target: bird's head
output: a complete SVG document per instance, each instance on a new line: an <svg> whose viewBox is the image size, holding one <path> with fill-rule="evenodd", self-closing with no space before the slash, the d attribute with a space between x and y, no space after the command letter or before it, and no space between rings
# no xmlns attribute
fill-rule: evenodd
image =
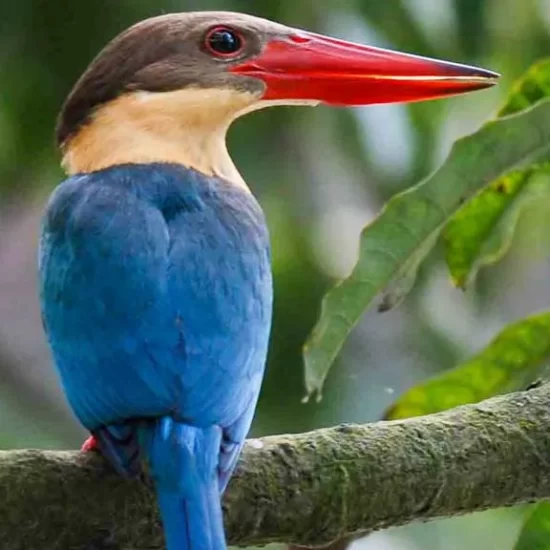
<svg viewBox="0 0 550 550"><path fill-rule="evenodd" d="M231 122L243 114L268 106L294 104L362 105L427 100L485 88L495 84L498 74L485 70L356 44L311 33L243 14L224 12L198 12L164 15L138 23L118 36L99 54L79 80L64 104L58 121L57 140L64 153L64 165L69 173L87 172L122 163L175 162L233 181L242 182L225 149L225 134Z"/></svg>

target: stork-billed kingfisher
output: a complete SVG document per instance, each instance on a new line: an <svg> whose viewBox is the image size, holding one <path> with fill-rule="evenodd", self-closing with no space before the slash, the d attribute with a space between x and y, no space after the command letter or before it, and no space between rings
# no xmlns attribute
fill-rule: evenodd
<svg viewBox="0 0 550 550"><path fill-rule="evenodd" d="M88 447L97 447L120 474L133 476L145 462L155 485L168 550L221 550L226 547L220 499L234 468L252 420L264 372L271 323L272 293L269 241L264 215L226 151L225 138L230 123L244 114L267 106L294 104L362 105L424 100L485 88L495 83L497 75L489 71L360 45L299 30L247 15L224 12L196 12L165 15L140 22L115 38L93 61L69 94L58 119L57 136L68 178L51 194L44 219L39 258L41 305L46 332L67 399L79 420L93 435Z"/></svg>

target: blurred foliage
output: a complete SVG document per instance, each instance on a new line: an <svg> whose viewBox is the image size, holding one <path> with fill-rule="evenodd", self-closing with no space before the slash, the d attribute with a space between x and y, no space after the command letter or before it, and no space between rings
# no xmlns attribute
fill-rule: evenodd
<svg viewBox="0 0 550 550"><path fill-rule="evenodd" d="M523 528L518 541L514 550L550 550L550 503L542 503L534 507Z"/></svg>
<svg viewBox="0 0 550 550"><path fill-rule="evenodd" d="M325 390L325 399L319 404L300 405L303 394L302 345L316 319L321 298L333 280L345 277L356 260L358 233L390 197L414 185L439 164L457 137L474 131L503 100L503 95L527 67L550 53L550 4L548 0L396 0L342 0L335 2L276 0L101 0L91 3L62 0L0 1L0 261L0 447L24 446L63 447L79 445L83 435L67 412L53 375L45 345L31 354L33 366L25 352L43 337L35 308L35 287L23 277L34 260L35 240L27 236L26 218L35 219L46 196L63 177L53 139L55 117L65 96L93 56L118 32L140 19L166 12L199 9L227 9L247 12L350 39L491 68L504 74L500 88L463 98L407 106L340 110L323 108L266 110L237 123L228 140L234 159L266 211L272 236L276 299L268 371L254 427L255 433L298 431L342 421L365 421L379 417L398 393L426 378L461 363L511 319L525 315L541 296L528 293L541 259L549 252L547 210L536 201L521 213L508 259L481 272L467 294L452 293L437 274L443 272L443 247L427 245L416 259L406 265L389 305L411 290L403 306L382 316L369 311L349 340ZM497 517L484 521L476 520L455 530L446 523L415 527L362 542L365 549L485 550L493 546ZM546 87L520 87L516 110ZM410 274L418 267L418 278L412 290ZM534 289L550 290L540 282ZM509 515L500 525L510 526ZM21 264L19 255L31 259ZM475 258L487 255L482 248ZM548 281L547 271L539 279Z"/></svg>

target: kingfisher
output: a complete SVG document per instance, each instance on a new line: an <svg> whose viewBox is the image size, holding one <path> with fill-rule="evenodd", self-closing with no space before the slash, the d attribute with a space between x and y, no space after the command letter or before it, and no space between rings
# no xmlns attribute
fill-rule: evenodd
<svg viewBox="0 0 550 550"><path fill-rule="evenodd" d="M39 251L39 282L42 317L54 361L68 401L78 420L92 434L85 447L98 449L119 474L132 478L146 466L155 487L167 550L224 550L226 546L220 499L233 472L253 418L264 373L272 314L272 280L268 231L263 212L228 154L225 137L231 122L245 114L274 105L316 105L353 106L432 99L487 88L496 82L498 75L488 70L390 51L315 34L241 13L205 12L164 14L138 23L114 38L90 64L65 100L55 132L67 178L52 192L44 216Z"/></svg>

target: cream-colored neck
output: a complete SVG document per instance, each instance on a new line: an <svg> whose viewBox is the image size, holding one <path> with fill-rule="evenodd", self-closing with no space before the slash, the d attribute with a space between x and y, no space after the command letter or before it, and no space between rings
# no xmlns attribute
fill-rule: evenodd
<svg viewBox="0 0 550 550"><path fill-rule="evenodd" d="M226 133L232 121L242 113L252 111L257 100L253 94L226 89L186 89L172 92L155 93L137 92L126 94L99 108L88 123L83 126L64 146L63 166L69 174L86 173L122 164L164 162L181 164L207 175L220 177L231 183L249 190L230 157L226 147Z"/></svg>

